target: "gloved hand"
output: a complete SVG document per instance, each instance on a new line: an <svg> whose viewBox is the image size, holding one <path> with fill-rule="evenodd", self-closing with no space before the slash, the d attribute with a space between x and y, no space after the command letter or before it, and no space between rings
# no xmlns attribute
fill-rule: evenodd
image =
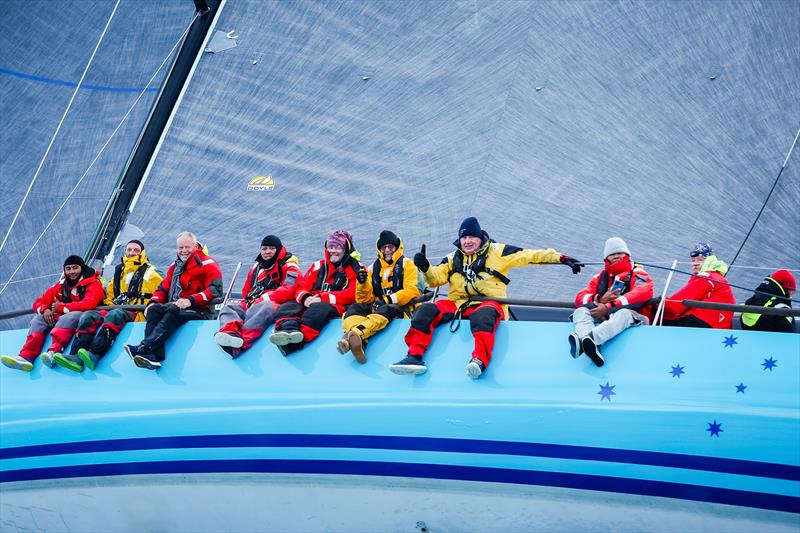
<svg viewBox="0 0 800 533"><path fill-rule="evenodd" d="M430 266L430 264L426 256L426 246L427 245L423 244L420 251L414 255L413 262L423 273L427 271Z"/></svg>
<svg viewBox="0 0 800 533"><path fill-rule="evenodd" d="M578 260L566 255L562 255L560 258L560 263L566 265L572 269L573 274L578 274L583 266L586 266Z"/></svg>
<svg viewBox="0 0 800 533"><path fill-rule="evenodd" d="M357 280L360 283L365 283L367 280L368 276L368 272L364 266L360 264L360 268L358 270L356 274Z"/></svg>

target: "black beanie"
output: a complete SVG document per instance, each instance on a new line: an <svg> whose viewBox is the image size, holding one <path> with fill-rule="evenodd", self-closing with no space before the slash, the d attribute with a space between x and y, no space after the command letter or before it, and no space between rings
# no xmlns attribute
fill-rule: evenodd
<svg viewBox="0 0 800 533"><path fill-rule="evenodd" d="M477 237L483 239L484 235L482 230L478 221L475 217L469 217L464 219L459 229L458 236L459 239L465 236L470 236Z"/></svg>
<svg viewBox="0 0 800 533"><path fill-rule="evenodd" d="M86 266L86 265L81 257L77 255L71 255L66 258L63 264L63 268L69 265L79 265L83 270Z"/></svg>
<svg viewBox="0 0 800 533"><path fill-rule="evenodd" d="M283 247L280 239L276 236L272 235L268 235L262 239L261 243L261 247L268 246L274 247L279 250Z"/></svg>
<svg viewBox="0 0 800 533"><path fill-rule="evenodd" d="M140 241L136 239L132 239L126 244L134 243L140 246L141 250L144 250L145 248L144 244Z"/></svg>
<svg viewBox="0 0 800 533"><path fill-rule="evenodd" d="M380 249L387 244L391 244L399 248L401 242L399 237L391 231L387 230L383 230L380 234L376 245L378 249Z"/></svg>

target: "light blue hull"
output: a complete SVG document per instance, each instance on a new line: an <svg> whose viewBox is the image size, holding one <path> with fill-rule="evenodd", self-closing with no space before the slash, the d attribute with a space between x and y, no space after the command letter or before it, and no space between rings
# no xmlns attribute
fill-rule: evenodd
<svg viewBox="0 0 800 533"><path fill-rule="evenodd" d="M341 332L338 320L304 350L285 359L265 338L233 363L212 341L216 322L188 323L167 346L167 361L158 373L137 368L122 350L122 343L141 339L143 324L128 326L95 373L43 368L38 361L31 374L0 368L0 471L3 530L41 521L54 512L65 525L46 529L79 529L88 509L109 521L106 530L213 530L226 513L237 516L224 522L230 530L260 529L407 530L420 520L440 529L657 529L697 527L796 529L800 524L800 335L640 327L605 345L607 365L597 369L585 356L573 361L567 350L568 323L502 323L492 363L480 381L464 375L472 343L467 322L454 334L440 328L426 358L429 373L415 377L393 375L386 367L404 356L406 321L399 321L370 341L366 366L336 352L335 341ZM25 331L0 332L3 353L17 351L24 339ZM133 517L137 505L148 510Z"/></svg>

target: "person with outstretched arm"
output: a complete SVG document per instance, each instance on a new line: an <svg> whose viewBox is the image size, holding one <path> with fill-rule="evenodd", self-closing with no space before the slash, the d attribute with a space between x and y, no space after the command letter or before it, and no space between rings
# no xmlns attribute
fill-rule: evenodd
<svg viewBox="0 0 800 533"><path fill-rule="evenodd" d="M414 258L414 264L422 271L429 286L436 287L449 284L448 298L434 303L423 303L413 314L410 328L405 337L409 355L389 367L396 374L420 374L427 371L423 356L431 341L433 329L440 325L463 317L468 318L474 339L474 349L466 369L468 376L475 379L481 376L489 364L492 354L496 330L500 322L508 317L507 306L490 299L506 297L506 288L510 281L508 274L510 269L530 265L559 263L567 265L576 275L584 264L575 259L551 249L524 249L508 244L497 243L483 230L475 217L469 217L462 222L454 245L456 249L445 257L439 265L432 267L427 258L424 244ZM483 301L471 301L472 296L489 297Z"/></svg>
<svg viewBox="0 0 800 533"><path fill-rule="evenodd" d="M603 366L605 360L600 350L600 346L630 327L650 323L651 310L647 303L653 297L653 281L641 265L633 263L630 251L624 240L618 237L611 237L605 243L603 252L605 267L601 272L592 277L586 287L577 294L575 300L576 310L571 317L576 329L567 337L572 358L577 358L584 353L598 366Z"/></svg>

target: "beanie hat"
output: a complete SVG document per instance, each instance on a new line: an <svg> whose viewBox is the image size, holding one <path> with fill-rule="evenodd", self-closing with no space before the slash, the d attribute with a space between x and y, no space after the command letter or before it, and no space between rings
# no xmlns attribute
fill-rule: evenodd
<svg viewBox="0 0 800 533"><path fill-rule="evenodd" d="M631 254L629 249L627 245L624 240L618 237L610 237L605 243L604 248L603 257L606 258L611 255L617 253L624 253L630 256Z"/></svg>
<svg viewBox="0 0 800 533"><path fill-rule="evenodd" d="M714 254L713 249L710 244L701 241L697 243L691 251L689 256L694 257L700 256L707 257Z"/></svg>
<svg viewBox="0 0 800 533"><path fill-rule="evenodd" d="M69 255L65 260L63 264L63 268L69 265L78 265L83 269L86 265L81 257L77 255Z"/></svg>
<svg viewBox="0 0 800 533"><path fill-rule="evenodd" d="M395 247L399 247L401 243L400 239L397 235L392 232L388 230L383 230L380 234L376 244L376 248L380 249L388 244L394 245Z"/></svg>
<svg viewBox="0 0 800 533"><path fill-rule="evenodd" d="M127 244L133 243L137 244L140 248L142 250L146 249L145 248L144 244L140 241L136 239L131 239Z"/></svg>
<svg viewBox="0 0 800 533"><path fill-rule="evenodd" d="M772 274L770 277L782 286L785 290L790 291L796 290L796 281L793 275L787 270L781 269Z"/></svg>
<svg viewBox="0 0 800 533"><path fill-rule="evenodd" d="M274 247L279 250L282 248L282 243L280 239L276 236L272 235L267 235L262 239L261 243L261 247L267 246Z"/></svg>
<svg viewBox="0 0 800 533"><path fill-rule="evenodd" d="M348 232L344 230L336 230L331 233L326 240L326 246L331 246L341 248L347 250L348 248L347 242L352 243L352 235Z"/></svg>
<svg viewBox="0 0 800 533"><path fill-rule="evenodd" d="M474 217L468 217L462 221L458 234L458 238L466 236L471 236L481 238L483 238L484 234L477 219Z"/></svg>

